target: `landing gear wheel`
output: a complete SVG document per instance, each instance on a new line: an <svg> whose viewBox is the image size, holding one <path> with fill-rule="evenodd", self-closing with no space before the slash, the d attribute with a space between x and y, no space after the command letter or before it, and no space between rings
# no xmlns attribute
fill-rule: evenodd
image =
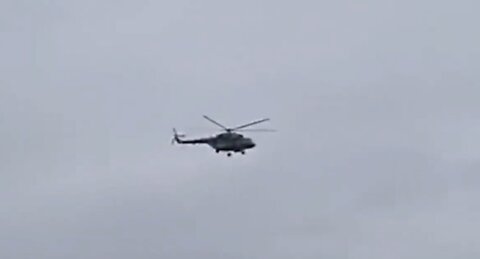
<svg viewBox="0 0 480 259"><path fill-rule="evenodd" d="M244 155L247 153L245 151L241 151L241 154Z"/></svg>
<svg viewBox="0 0 480 259"><path fill-rule="evenodd" d="M233 155L231 153L227 153L227 156L230 157Z"/></svg>
<svg viewBox="0 0 480 259"><path fill-rule="evenodd" d="M216 153L219 153L221 151L219 150L215 150Z"/></svg>

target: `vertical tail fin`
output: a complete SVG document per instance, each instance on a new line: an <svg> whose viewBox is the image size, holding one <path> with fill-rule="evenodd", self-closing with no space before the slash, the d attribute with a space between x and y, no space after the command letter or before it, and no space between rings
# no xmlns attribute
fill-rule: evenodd
<svg viewBox="0 0 480 259"><path fill-rule="evenodd" d="M171 142L171 144L178 143L182 143L182 140L179 138L186 136L183 134L178 134L177 130L174 127L173 130L174 136Z"/></svg>

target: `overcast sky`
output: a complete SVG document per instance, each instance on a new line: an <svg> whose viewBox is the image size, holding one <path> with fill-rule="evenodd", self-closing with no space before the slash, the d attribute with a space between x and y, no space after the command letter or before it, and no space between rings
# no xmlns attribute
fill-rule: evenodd
<svg viewBox="0 0 480 259"><path fill-rule="evenodd" d="M389 0L341 1L222 1L86 0L82 1L38 0L0 0L0 258L11 259L198 258L229 259L346 258L351 259L396 258L476 259L480 258L480 47L478 1ZM170 146L172 126L193 137L215 134L218 128L201 118L204 113L230 126L269 116L271 121L261 126L277 129L277 133L250 135L258 145L244 156L217 154L207 146Z"/></svg>

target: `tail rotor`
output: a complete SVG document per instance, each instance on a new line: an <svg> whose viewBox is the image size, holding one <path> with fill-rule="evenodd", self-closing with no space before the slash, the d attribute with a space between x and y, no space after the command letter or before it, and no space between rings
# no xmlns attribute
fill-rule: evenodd
<svg viewBox="0 0 480 259"><path fill-rule="evenodd" d="M174 136L171 141L172 146L173 144L181 142L181 139L179 139L185 137L185 134L178 134L177 130L174 128L173 127L173 132Z"/></svg>

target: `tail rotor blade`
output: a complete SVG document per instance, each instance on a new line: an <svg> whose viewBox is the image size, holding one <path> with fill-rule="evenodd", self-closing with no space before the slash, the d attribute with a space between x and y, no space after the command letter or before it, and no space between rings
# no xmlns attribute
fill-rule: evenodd
<svg viewBox="0 0 480 259"><path fill-rule="evenodd" d="M171 141L172 146L176 141L177 143L180 142L180 138L182 138L186 136L185 134L179 134L175 128L173 128L173 132L174 136Z"/></svg>

